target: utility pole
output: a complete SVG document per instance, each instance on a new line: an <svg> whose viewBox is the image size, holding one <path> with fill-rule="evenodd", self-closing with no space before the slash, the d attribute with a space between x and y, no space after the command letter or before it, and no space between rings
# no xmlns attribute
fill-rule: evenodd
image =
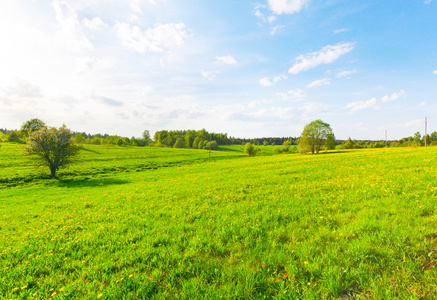
<svg viewBox="0 0 437 300"><path fill-rule="evenodd" d="M427 147L427 117L425 117L425 147Z"/></svg>
<svg viewBox="0 0 437 300"><path fill-rule="evenodd" d="M387 149L387 128L385 131L385 146Z"/></svg>

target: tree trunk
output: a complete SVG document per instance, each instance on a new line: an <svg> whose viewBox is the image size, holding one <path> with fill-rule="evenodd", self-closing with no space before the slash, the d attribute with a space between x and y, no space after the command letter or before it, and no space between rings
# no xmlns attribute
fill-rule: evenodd
<svg viewBox="0 0 437 300"><path fill-rule="evenodd" d="M52 167L50 167L51 175L52 177L56 177L56 168Z"/></svg>

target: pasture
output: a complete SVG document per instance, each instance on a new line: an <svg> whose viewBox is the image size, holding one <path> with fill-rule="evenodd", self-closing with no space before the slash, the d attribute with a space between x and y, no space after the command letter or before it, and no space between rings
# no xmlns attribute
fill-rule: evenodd
<svg viewBox="0 0 437 300"><path fill-rule="evenodd" d="M10 299L436 299L437 292L437 147L353 150L307 155L292 154L266 155L274 152L267 147L263 156L245 157L239 146L213 152L211 163L205 150L96 146L86 145L79 155L77 163L59 172L60 179L50 179L48 169L35 169L31 161L22 155L18 145L1 143L0 151L0 296Z"/></svg>

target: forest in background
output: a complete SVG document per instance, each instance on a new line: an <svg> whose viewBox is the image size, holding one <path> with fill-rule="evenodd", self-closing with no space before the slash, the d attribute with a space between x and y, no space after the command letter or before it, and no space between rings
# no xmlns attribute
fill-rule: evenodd
<svg viewBox="0 0 437 300"><path fill-rule="evenodd" d="M75 132L75 139L77 143L83 144L106 145L131 146L151 146L181 148L209 149L211 144L211 150L217 150L219 146L228 145L243 145L247 143L251 143L255 145L265 145L279 146L285 143L289 145L298 145L298 137L276 137L246 138L228 137L227 133L211 133L203 129L201 130L168 130L157 131L152 139L148 131L145 130L142 137L133 137L129 138L116 135L102 134L92 134L84 132ZM413 136L406 137L399 140L357 140L349 138L348 140L336 140L336 149L349 149L372 148L395 147L421 146L428 145L433 146L437 145L437 132L435 131L430 134L421 136L420 132L416 132ZM0 142L24 142L26 135L22 130L11 130L0 128Z"/></svg>

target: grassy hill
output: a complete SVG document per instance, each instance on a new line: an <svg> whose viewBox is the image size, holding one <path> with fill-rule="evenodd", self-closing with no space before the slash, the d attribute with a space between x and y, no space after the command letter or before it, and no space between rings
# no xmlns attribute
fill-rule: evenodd
<svg viewBox="0 0 437 300"><path fill-rule="evenodd" d="M0 292L4 298L41 299L119 299L173 299L272 299L437 299L437 148L396 148L347 151L316 155L268 155L251 158L244 156L240 146L214 152L209 163L207 151L182 149L86 146L78 158L78 163L60 172L61 180L47 178L48 170L35 168L20 152L19 145L3 143L0 148Z"/></svg>

